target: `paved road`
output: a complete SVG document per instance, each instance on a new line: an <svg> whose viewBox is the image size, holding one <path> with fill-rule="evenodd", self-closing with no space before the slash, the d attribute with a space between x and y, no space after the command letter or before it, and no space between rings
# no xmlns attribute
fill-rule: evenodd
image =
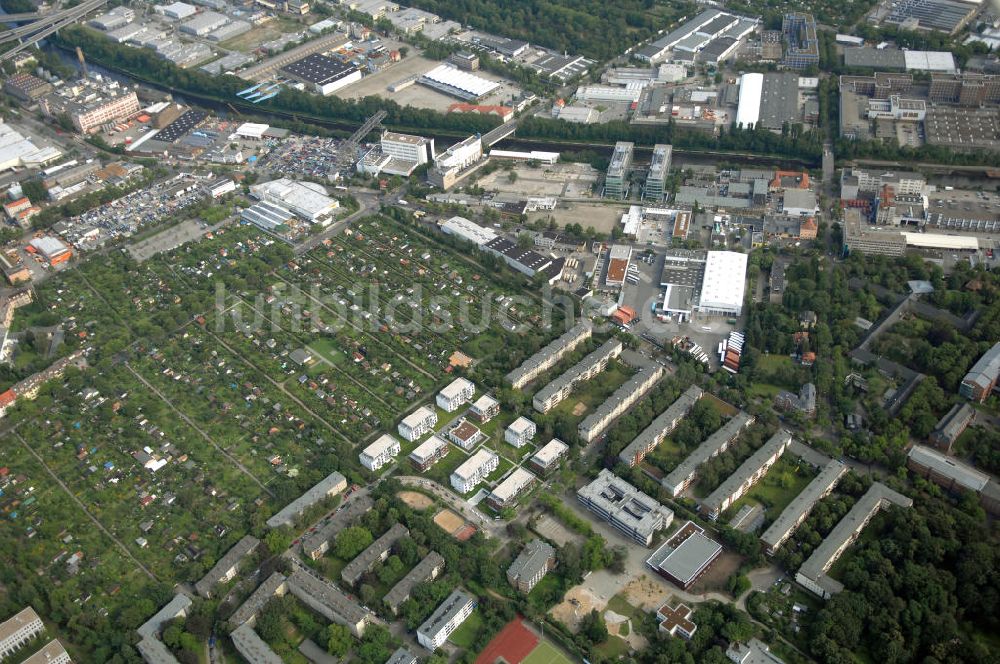
<svg viewBox="0 0 1000 664"><path fill-rule="evenodd" d="M39 463L59 486L78 506L102 533L106 535L122 552L128 558L152 580L159 581L158 577L154 574L130 552L118 538L105 528L83 503L48 466L42 458L30 446L21 436L18 432L14 431L14 434L22 445Z"/></svg>
<svg viewBox="0 0 1000 664"><path fill-rule="evenodd" d="M207 442L228 459L242 472L246 475L265 492L273 498L273 493L244 465L236 458L221 447L203 430L186 415L175 407L170 400L166 398L164 394L141 375L126 361L124 365L144 386L155 394L185 422L201 435Z"/></svg>
<svg viewBox="0 0 1000 664"><path fill-rule="evenodd" d="M318 234L310 237L294 247L295 255L301 255L320 245L326 240L339 234L352 222L371 214L377 210L379 206L378 195L357 193L354 197L359 203L359 209L346 217L333 223L329 228Z"/></svg>

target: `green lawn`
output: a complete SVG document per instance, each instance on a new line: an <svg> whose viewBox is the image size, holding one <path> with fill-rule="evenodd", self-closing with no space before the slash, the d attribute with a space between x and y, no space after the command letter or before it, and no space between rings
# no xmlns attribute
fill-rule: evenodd
<svg viewBox="0 0 1000 664"><path fill-rule="evenodd" d="M751 490L747 496L761 502L773 516L777 516L805 487L816 475L813 469L807 464L800 462L794 457L783 456Z"/></svg>
<svg viewBox="0 0 1000 664"><path fill-rule="evenodd" d="M792 360L788 355L769 354L761 355L757 358L757 363L760 368L767 371L772 372L781 367L788 366L792 366Z"/></svg>
<svg viewBox="0 0 1000 664"><path fill-rule="evenodd" d="M616 660L626 655L629 651L630 647L626 641L616 636L610 636L606 642L594 648L595 652L603 659L608 660Z"/></svg>
<svg viewBox="0 0 1000 664"><path fill-rule="evenodd" d="M522 661L522 664L571 664L571 660L566 657L560 650L546 640L541 640L534 650Z"/></svg>
<svg viewBox="0 0 1000 664"><path fill-rule="evenodd" d="M771 400L783 389L772 384L762 383L755 383L748 388L747 393L749 397L759 397L765 400Z"/></svg>
<svg viewBox="0 0 1000 664"><path fill-rule="evenodd" d="M606 608L619 614L627 617L634 621L638 621L642 619L643 615L642 611L630 603L620 594L614 596L610 599Z"/></svg>
<svg viewBox="0 0 1000 664"><path fill-rule="evenodd" d="M466 649L471 647L483 626L481 614L477 611L473 611L461 626L452 633L448 640L457 646Z"/></svg>

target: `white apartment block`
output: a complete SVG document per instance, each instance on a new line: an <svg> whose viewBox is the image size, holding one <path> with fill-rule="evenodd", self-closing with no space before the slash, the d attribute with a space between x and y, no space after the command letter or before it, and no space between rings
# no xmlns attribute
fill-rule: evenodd
<svg viewBox="0 0 1000 664"><path fill-rule="evenodd" d="M454 489L461 494L466 494L470 492L492 472L499 467L499 458L497 454L489 450L482 448L460 465L450 476L450 481Z"/></svg>
<svg viewBox="0 0 1000 664"><path fill-rule="evenodd" d="M388 464L400 453L401 449L399 441L387 434L383 434L374 442L363 450L359 456L359 460L364 467L373 472Z"/></svg>
<svg viewBox="0 0 1000 664"><path fill-rule="evenodd" d="M14 653L38 635L44 631L44 624L33 608L28 606L17 614L0 624L0 660L4 659Z"/></svg>
<svg viewBox="0 0 1000 664"><path fill-rule="evenodd" d="M464 378L458 378L442 389L436 396L436 404L442 409L448 412L453 412L466 403L471 400L475 393L475 387L472 382Z"/></svg>
<svg viewBox="0 0 1000 664"><path fill-rule="evenodd" d="M522 416L513 422L505 431L504 437L506 442L517 448L522 447L527 444L536 433L537 428L534 422Z"/></svg>
<svg viewBox="0 0 1000 664"><path fill-rule="evenodd" d="M471 614L477 604L476 598L463 590L456 589L431 615L417 630L418 643L432 652L442 646L448 638Z"/></svg>
<svg viewBox="0 0 1000 664"><path fill-rule="evenodd" d="M402 420L398 426L398 433L405 439L411 442L415 441L425 434L431 431L438 421L437 413L432 409L422 406Z"/></svg>

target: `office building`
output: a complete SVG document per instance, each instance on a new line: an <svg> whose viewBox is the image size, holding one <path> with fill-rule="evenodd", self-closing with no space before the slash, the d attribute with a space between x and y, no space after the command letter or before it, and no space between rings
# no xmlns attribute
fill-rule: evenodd
<svg viewBox="0 0 1000 664"><path fill-rule="evenodd" d="M361 72L354 64L346 63L318 53L313 53L280 68L281 72L312 87L319 94L326 96L353 83L361 80L362 76Z"/></svg>
<svg viewBox="0 0 1000 664"><path fill-rule="evenodd" d="M235 577L240 564L244 559L255 551L260 544L259 540L250 535L246 535L227 551L204 577L195 584L195 589L200 596L210 598L216 585L230 581Z"/></svg>
<svg viewBox="0 0 1000 664"><path fill-rule="evenodd" d="M628 445L619 453L619 459L631 468L638 465L646 455L654 449L675 429L677 425L703 395L703 390L696 385L692 385L672 404L662 413Z"/></svg>
<svg viewBox="0 0 1000 664"><path fill-rule="evenodd" d="M727 251L709 251L707 256L698 307L699 312L710 315L741 316L745 293L746 273L748 256L742 253Z"/></svg>
<svg viewBox="0 0 1000 664"><path fill-rule="evenodd" d="M106 124L128 119L140 111L140 105L135 92L130 90L114 96L98 97L95 101L81 102L71 101L66 104L66 111L76 129L81 133L88 133L92 130Z"/></svg>
<svg viewBox="0 0 1000 664"><path fill-rule="evenodd" d="M443 645L451 634L468 618L477 605L477 600L474 596L463 590L456 588L417 630L417 639L420 644L432 652Z"/></svg>
<svg viewBox="0 0 1000 664"><path fill-rule="evenodd" d="M491 473L499 467L499 458L497 454L485 448L481 448L467 460L460 465L450 476L450 483L457 492L464 495L470 492Z"/></svg>
<svg viewBox="0 0 1000 664"><path fill-rule="evenodd" d="M435 579L445 567L445 559L435 551L431 551L384 595L383 601L393 614L397 614L401 604L409 598L415 586Z"/></svg>
<svg viewBox="0 0 1000 664"><path fill-rule="evenodd" d="M722 546L705 535L704 529L689 520L647 559L646 564L654 571L686 591L706 571L722 552Z"/></svg>
<svg viewBox="0 0 1000 664"><path fill-rule="evenodd" d="M341 572L341 579L349 586L355 586L362 578L366 574L370 572L378 562L384 562L395 544L409 535L408 529L401 524L395 523L382 535L346 565Z"/></svg>
<svg viewBox="0 0 1000 664"><path fill-rule="evenodd" d="M398 432L401 437L411 442L415 441L427 433L431 431L438 421L438 417L435 411L423 405L412 413L403 418L398 427Z"/></svg>
<svg viewBox="0 0 1000 664"><path fill-rule="evenodd" d="M760 538L768 555L774 555L809 515L816 504L823 498L830 494L847 471L847 466L839 460L831 460L785 508L763 534Z"/></svg>
<svg viewBox="0 0 1000 664"><path fill-rule="evenodd" d="M905 255L906 249L906 237L897 230L874 228L865 217L861 209L850 207L844 209L843 226L844 248L846 252L860 252L866 255L879 255L901 257Z"/></svg>
<svg viewBox="0 0 1000 664"><path fill-rule="evenodd" d="M849 546L854 542L864 528L879 511L893 505L911 508L913 500L894 491L879 482L875 482L864 495L855 504L801 566L796 575L796 581L807 589L824 599L828 599L843 589L843 585L827 575L829 569Z"/></svg>
<svg viewBox="0 0 1000 664"><path fill-rule="evenodd" d="M399 441L387 434L383 434L374 442L368 446L360 453L359 458L362 465L370 471L374 472L386 465L392 462L395 457L400 453L401 449Z"/></svg>
<svg viewBox="0 0 1000 664"><path fill-rule="evenodd" d="M719 515L749 491L767 472L785 452L792 439L791 433L784 430L779 430L738 467L736 471L723 481L701 504L701 511L714 521L718 519Z"/></svg>
<svg viewBox="0 0 1000 664"><path fill-rule="evenodd" d="M542 413L546 413L569 396L578 384L592 378L605 370L610 360L619 356L623 349L623 344L618 338L612 337L598 348L590 353L565 372L545 386L534 395L532 402L534 409Z"/></svg>
<svg viewBox="0 0 1000 664"><path fill-rule="evenodd" d="M438 407L447 412L453 412L461 406L471 400L475 393L475 387L472 382L464 378L457 378L439 392L436 397L436 402Z"/></svg>
<svg viewBox="0 0 1000 664"><path fill-rule="evenodd" d="M292 212L297 216L310 223L326 223L339 207L339 202L328 195L327 190L322 185L312 182L304 182L294 181L288 178L280 178L272 181L255 184L250 187L250 192L253 197L261 201L284 207Z"/></svg>
<svg viewBox="0 0 1000 664"><path fill-rule="evenodd" d="M911 471L932 481L949 491L957 493L969 491L978 495L985 510L995 516L1000 515L1000 484L988 475L965 463L927 446L915 445L910 449L907 458L907 466Z"/></svg>
<svg viewBox="0 0 1000 664"><path fill-rule="evenodd" d="M480 134L475 134L451 146L441 154L436 155L434 165L427 174L430 183L445 190L450 188L484 162L482 141Z"/></svg>
<svg viewBox="0 0 1000 664"><path fill-rule="evenodd" d="M418 165L429 163L434 159L434 139L386 131L381 135L380 144L383 152L394 158L409 162L414 162Z"/></svg>
<svg viewBox="0 0 1000 664"><path fill-rule="evenodd" d="M661 203L664 199L666 179L671 165L672 145L656 144L653 149L650 166L648 171L643 192L643 199Z"/></svg>
<svg viewBox="0 0 1000 664"><path fill-rule="evenodd" d="M528 543L507 569L507 579L512 586L522 593L529 593L555 565L555 549L545 542L539 539L534 539Z"/></svg>
<svg viewBox="0 0 1000 664"><path fill-rule="evenodd" d="M334 471L329 475L290 503L284 508L267 520L267 526L272 529L287 525L289 526L308 509L325 499L343 492L347 487L347 480L341 473Z"/></svg>
<svg viewBox="0 0 1000 664"><path fill-rule="evenodd" d="M33 608L29 606L0 624L0 660L9 657L31 641L45 630L44 624Z"/></svg>
<svg viewBox="0 0 1000 664"><path fill-rule="evenodd" d="M431 467L448 454L450 448L447 442L437 435L433 435L415 448L408 458L417 470L424 472Z"/></svg>
<svg viewBox="0 0 1000 664"><path fill-rule="evenodd" d="M972 367L962 380L959 389L960 395L968 399L981 403L996 389L1000 375L1000 342L998 342L983 355Z"/></svg>
<svg viewBox="0 0 1000 664"><path fill-rule="evenodd" d="M623 384L599 406L578 424L578 433L581 439L587 443L591 442L602 436L613 420L624 413L651 390L665 373L664 367L653 361L644 361L638 362L638 371ZM642 359L637 354L635 358Z"/></svg>
<svg viewBox="0 0 1000 664"><path fill-rule="evenodd" d="M976 411L969 403L954 405L940 421L929 436L930 441L939 449L945 452L949 452L957 439L974 420Z"/></svg>
<svg viewBox="0 0 1000 664"><path fill-rule="evenodd" d="M675 498L681 494L696 477L697 468L710 459L725 451L732 442L739 436L742 431L754 422L754 417L742 411L724 424L704 441L672 471L662 480L662 484L671 494Z"/></svg>
<svg viewBox="0 0 1000 664"><path fill-rule="evenodd" d="M537 451L529 460L529 465L540 474L546 474L557 468L561 460L567 453L569 448L565 443L557 439L553 438L552 440Z"/></svg>
<svg viewBox="0 0 1000 664"><path fill-rule="evenodd" d="M490 491L486 499L488 505L493 509L498 512L515 504L520 497L535 483L536 477L525 469L517 467L510 474Z"/></svg>
<svg viewBox="0 0 1000 664"><path fill-rule="evenodd" d="M634 144L630 142L618 141L615 146L606 174L605 182L604 197L619 200L624 200L628 198L629 188L629 174L633 158Z"/></svg>
<svg viewBox="0 0 1000 664"><path fill-rule="evenodd" d="M650 546L656 533L670 525L674 516L673 512L629 483L617 477L610 470L602 469L597 478L577 491L577 499L590 510L612 525L629 538L645 546Z"/></svg>
<svg viewBox="0 0 1000 664"><path fill-rule="evenodd" d="M815 18L810 14L795 12L784 15L782 23L782 33L785 44L785 50L782 64L786 67L799 70L819 65L819 46Z"/></svg>
<svg viewBox="0 0 1000 664"><path fill-rule="evenodd" d="M360 639L373 616L335 586L304 567L299 567L287 578L287 587L290 592L307 606L330 621L347 627L355 637Z"/></svg>
<svg viewBox="0 0 1000 664"><path fill-rule="evenodd" d="M522 363L518 368L508 373L505 379L514 389L521 389L535 378L556 364L561 358L574 349L581 343L592 336L593 327L589 320L583 320L544 347Z"/></svg>
<svg viewBox="0 0 1000 664"><path fill-rule="evenodd" d="M537 425L526 417L522 416L510 424L505 431L504 436L505 442L517 448L523 447L531 440L537 431Z"/></svg>

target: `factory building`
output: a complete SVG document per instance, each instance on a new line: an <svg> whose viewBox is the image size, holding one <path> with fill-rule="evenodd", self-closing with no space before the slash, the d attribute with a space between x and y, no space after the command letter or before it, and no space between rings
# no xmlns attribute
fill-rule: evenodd
<svg viewBox="0 0 1000 664"><path fill-rule="evenodd" d="M747 254L727 251L708 251L698 307L699 312L710 315L741 316L744 301L747 263Z"/></svg>
<svg viewBox="0 0 1000 664"><path fill-rule="evenodd" d="M314 53L282 67L282 73L313 87L314 91L325 96L362 79L362 75L360 70L352 64L346 63L318 53Z"/></svg>
<svg viewBox="0 0 1000 664"><path fill-rule="evenodd" d="M441 64L418 78L417 82L449 95L471 103L480 100L496 91L501 86L493 81L460 69L450 64Z"/></svg>

